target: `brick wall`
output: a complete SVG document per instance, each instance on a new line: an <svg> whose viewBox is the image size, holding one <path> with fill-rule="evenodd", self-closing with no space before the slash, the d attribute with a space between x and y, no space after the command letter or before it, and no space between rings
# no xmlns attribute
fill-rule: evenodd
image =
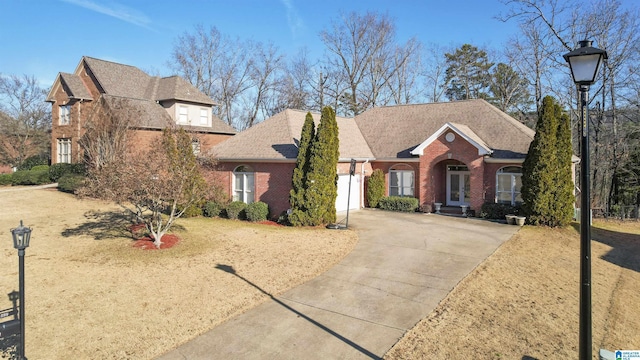
<svg viewBox="0 0 640 360"><path fill-rule="evenodd" d="M234 185L233 170L238 166L243 165L248 166L254 170L255 201L261 201L269 204L270 218L276 218L290 207L289 198L289 192L291 188L293 171L295 162L279 163L234 162L224 162L217 165L217 171L224 190L232 197Z"/></svg>

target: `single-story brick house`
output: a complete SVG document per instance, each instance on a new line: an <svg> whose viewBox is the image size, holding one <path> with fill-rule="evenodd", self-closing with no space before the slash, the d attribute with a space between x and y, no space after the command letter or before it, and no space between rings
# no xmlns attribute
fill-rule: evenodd
<svg viewBox="0 0 640 360"><path fill-rule="evenodd" d="M386 195L416 196L422 206L440 203L446 206L466 206L478 211L484 202L516 203L520 201L521 167L535 132L484 100L468 100L453 102L392 106L373 108L353 118L338 118L340 149L337 211L346 210L349 190L349 167L351 158L356 160L356 174L351 180L350 208L365 207L365 179L375 169L382 169L386 178ZM289 208L289 193L305 111L286 110L212 148L211 152L218 159L219 169L225 188L234 199L249 202L260 200L269 204L272 216L277 216ZM313 114L315 120L319 122L320 114Z"/></svg>
<svg viewBox="0 0 640 360"><path fill-rule="evenodd" d="M95 113L112 104L118 103L127 108L130 113L134 113L139 117L132 129L135 142L142 147L148 146L157 140L163 128L174 125L185 128L192 135L194 150L207 151L213 146L236 134L235 130L214 115L212 109L215 104L210 98L179 76L161 77L151 76L136 67L84 56L80 61L73 73L59 73L45 101L52 103L51 163L74 163L83 161L83 154L78 141L84 133L86 121Z"/></svg>

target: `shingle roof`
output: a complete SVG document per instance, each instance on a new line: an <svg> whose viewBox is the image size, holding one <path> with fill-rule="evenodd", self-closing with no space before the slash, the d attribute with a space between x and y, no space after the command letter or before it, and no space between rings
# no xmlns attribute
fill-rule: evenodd
<svg viewBox="0 0 640 360"><path fill-rule="evenodd" d="M493 158L524 158L535 132L512 118L484 100L467 100L463 101L410 105L402 105L374 108L366 111L355 118L357 124L376 159L400 158L411 157L411 151L448 122L468 127L472 133L477 135L487 146L493 150Z"/></svg>
<svg viewBox="0 0 640 360"><path fill-rule="evenodd" d="M177 76L170 76L172 77L160 78L156 78L158 83L157 90L154 99L160 101L173 99L178 100L215 105L215 102L181 77Z"/></svg>
<svg viewBox="0 0 640 360"><path fill-rule="evenodd" d="M152 77L136 67L88 57L83 57L83 60L106 94L136 99L144 99L157 101L172 100L178 100L202 104L215 105L214 101L200 91L181 77L175 76L162 78L158 77Z"/></svg>
<svg viewBox="0 0 640 360"><path fill-rule="evenodd" d="M109 95L101 95L108 104L113 104L121 99L125 99L128 104L138 115L138 123L135 127L149 129L162 129L175 124L165 109L152 100L142 99L133 99L124 97ZM212 118L214 126L210 127L179 125L187 130L204 133L217 133L236 134L235 130L223 122L215 116Z"/></svg>
<svg viewBox="0 0 640 360"><path fill-rule="evenodd" d="M267 160L293 160L297 157L299 140L307 112L298 110L285 110L219 144L212 148L212 154L222 160L262 159ZM339 132L339 142L340 160L346 160L351 158L364 159L372 159L373 155L357 127L353 119L337 117ZM317 126L320 119L320 114L312 114Z"/></svg>
<svg viewBox="0 0 640 360"><path fill-rule="evenodd" d="M91 95L84 84L79 76L74 74L64 73L60 73L59 75L66 92L69 96L71 98L86 100L91 100L93 99Z"/></svg>

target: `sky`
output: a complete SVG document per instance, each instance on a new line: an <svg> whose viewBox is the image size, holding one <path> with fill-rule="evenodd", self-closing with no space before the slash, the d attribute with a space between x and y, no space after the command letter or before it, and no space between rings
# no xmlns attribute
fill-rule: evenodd
<svg viewBox="0 0 640 360"><path fill-rule="evenodd" d="M59 72L73 73L83 55L135 66L154 75L168 76L173 74L167 65L177 37L187 32L193 32L196 25L214 26L223 34L243 39L275 44L285 55L292 55L302 48L307 48L311 59L320 59L324 48L318 34L347 13L373 11L389 15L395 22L398 42L414 37L426 44L436 44L447 47L458 47L465 43L498 51L518 29L516 21L504 23L494 18L508 9L497 0L351 0L183 0L179 1L151 0L0 0L0 40L3 45L0 54L0 74L33 75L39 80L41 87L49 88Z"/></svg>

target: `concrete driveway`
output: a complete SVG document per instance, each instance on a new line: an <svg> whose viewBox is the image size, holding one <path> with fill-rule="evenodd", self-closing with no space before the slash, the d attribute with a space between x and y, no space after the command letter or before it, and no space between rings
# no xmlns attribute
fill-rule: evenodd
<svg viewBox="0 0 640 360"><path fill-rule="evenodd" d="M349 226L358 232L360 240L353 252L341 262L320 276L234 318L159 358L165 360L178 359L379 359L410 329L420 320L428 315L456 284L514 234L519 227L473 219L458 218L436 215L408 214L371 210L363 210L350 213Z"/></svg>

